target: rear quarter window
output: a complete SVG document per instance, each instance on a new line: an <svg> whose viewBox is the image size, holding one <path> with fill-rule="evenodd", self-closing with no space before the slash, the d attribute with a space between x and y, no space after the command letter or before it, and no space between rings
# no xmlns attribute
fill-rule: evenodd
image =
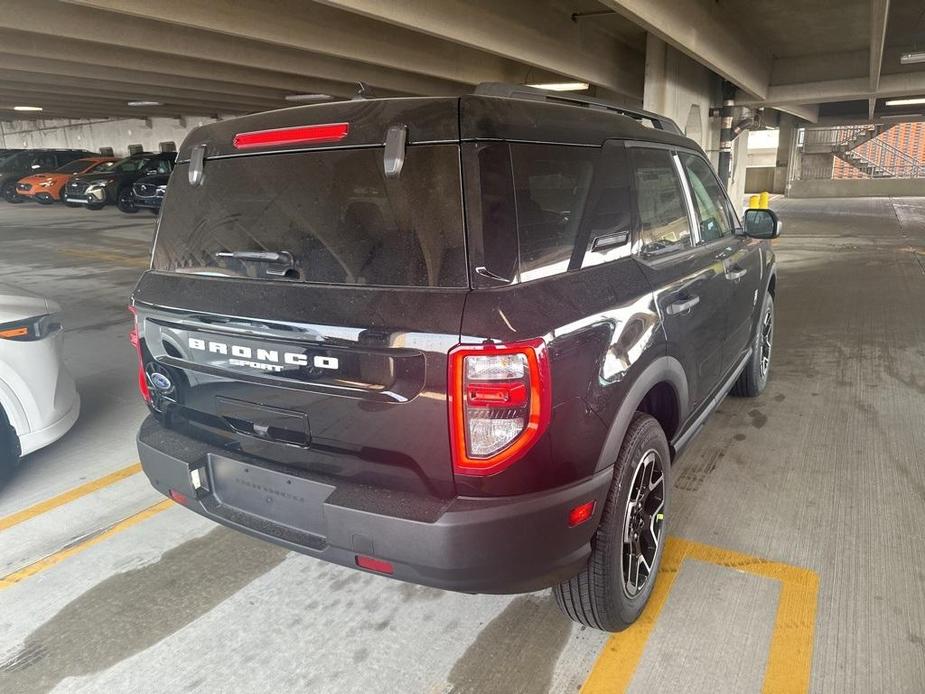
<svg viewBox="0 0 925 694"><path fill-rule="evenodd" d="M520 262L520 280L526 281L564 272L568 269L576 242L581 221L591 188L599 153L599 149L551 145L513 144L511 149Z"/></svg>

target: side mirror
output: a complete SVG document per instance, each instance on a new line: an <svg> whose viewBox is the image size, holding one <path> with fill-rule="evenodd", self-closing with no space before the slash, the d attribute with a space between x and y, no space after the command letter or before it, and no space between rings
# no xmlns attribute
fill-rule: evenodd
<svg viewBox="0 0 925 694"><path fill-rule="evenodd" d="M745 233L750 237L758 239L773 239L779 237L782 228L782 224L775 212L769 209L762 209L752 208L747 210L744 215L743 224Z"/></svg>

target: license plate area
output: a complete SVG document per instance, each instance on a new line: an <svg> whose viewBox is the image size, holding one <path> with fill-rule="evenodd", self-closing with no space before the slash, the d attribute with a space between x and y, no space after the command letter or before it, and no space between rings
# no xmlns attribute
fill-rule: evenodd
<svg viewBox="0 0 925 694"><path fill-rule="evenodd" d="M324 502L336 487L213 454L209 456L209 469L213 496L219 505L283 526L322 537L326 536L323 508Z"/></svg>

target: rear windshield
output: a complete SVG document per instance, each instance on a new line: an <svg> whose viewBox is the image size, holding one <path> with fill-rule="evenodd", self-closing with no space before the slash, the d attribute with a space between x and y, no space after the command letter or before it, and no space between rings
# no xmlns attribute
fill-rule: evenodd
<svg viewBox="0 0 925 694"><path fill-rule="evenodd" d="M188 181L188 164L180 165L172 177L163 208L153 256L155 270L267 279L294 279L325 284L426 287L464 287L468 284L465 257L459 155L457 145L410 146L399 177L385 178L382 147L234 157L206 161L202 185L192 186ZM254 252L276 253L293 261L268 263L245 255Z"/></svg>

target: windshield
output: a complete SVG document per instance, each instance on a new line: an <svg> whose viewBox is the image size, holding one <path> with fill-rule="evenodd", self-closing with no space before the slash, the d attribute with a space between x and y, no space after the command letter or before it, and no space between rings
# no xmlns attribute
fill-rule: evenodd
<svg viewBox="0 0 925 694"><path fill-rule="evenodd" d="M467 287L459 156L456 145L423 145L408 148L400 177L388 178L384 175L382 147L240 157L207 161L203 185L190 186L185 163L173 179L165 200L154 252L154 270L267 279L287 278L320 283L353 285ZM292 261L282 265L254 260L254 252L283 255Z"/></svg>
<svg viewBox="0 0 925 694"><path fill-rule="evenodd" d="M97 164L89 170L89 172L96 173L102 173L111 170L114 166L116 162L110 161L105 161Z"/></svg>
<svg viewBox="0 0 925 694"><path fill-rule="evenodd" d="M90 160L82 159L78 159L62 166L54 171L57 173L64 173L68 174L81 172L87 169L92 162Z"/></svg>

